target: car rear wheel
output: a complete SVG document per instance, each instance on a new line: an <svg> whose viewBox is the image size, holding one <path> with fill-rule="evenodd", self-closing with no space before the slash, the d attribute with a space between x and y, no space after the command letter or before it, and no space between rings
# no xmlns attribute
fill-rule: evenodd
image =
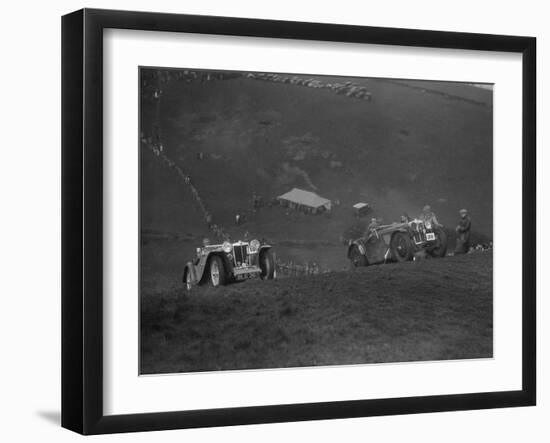
<svg viewBox="0 0 550 443"><path fill-rule="evenodd" d="M391 240L390 246L392 254L395 260L399 262L403 262L412 260L414 255L414 247L409 235L403 232L396 232Z"/></svg>
<svg viewBox="0 0 550 443"><path fill-rule="evenodd" d="M275 273L275 261L272 254L270 250L265 250L260 256L259 263L261 270L261 275L260 273L261 278L265 280L269 280L274 279Z"/></svg>
<svg viewBox="0 0 550 443"><path fill-rule="evenodd" d="M214 287L222 286L226 284L226 277L224 264L222 259L217 256L213 256L210 261L209 267L210 279L210 284Z"/></svg>
<svg viewBox="0 0 550 443"><path fill-rule="evenodd" d="M350 260L350 261L353 267L358 267L367 266L367 261L366 257L362 254L357 245L352 246L349 256Z"/></svg>

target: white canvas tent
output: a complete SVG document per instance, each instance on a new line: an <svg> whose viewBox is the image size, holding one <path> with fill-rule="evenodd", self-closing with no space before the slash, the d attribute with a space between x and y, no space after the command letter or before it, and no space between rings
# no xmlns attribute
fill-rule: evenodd
<svg viewBox="0 0 550 443"><path fill-rule="evenodd" d="M314 193L296 188L294 188L290 191L276 198L282 205L297 209L305 209L315 213L319 211L330 211L332 204L330 200L322 197Z"/></svg>

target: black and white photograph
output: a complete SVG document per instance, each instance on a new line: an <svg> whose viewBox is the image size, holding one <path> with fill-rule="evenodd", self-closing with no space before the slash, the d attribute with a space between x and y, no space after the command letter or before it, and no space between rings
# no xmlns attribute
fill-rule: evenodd
<svg viewBox="0 0 550 443"><path fill-rule="evenodd" d="M139 237L140 374L154 374L475 359L493 358L493 84L285 73L202 70L189 67L140 67L139 72Z"/></svg>
<svg viewBox="0 0 550 443"><path fill-rule="evenodd" d="M466 1L445 8L436 0L378 2L293 0L181 2L35 0L5 3L2 31L3 86L2 237L2 412L2 442L73 443L91 435L94 442L168 443L186 441L225 443L338 442L342 440L437 443L549 441L550 383L543 382L550 365L550 322L546 320L550 287L550 231L545 224L550 215L550 159L541 140L550 140L550 89L541 83L550 76L550 29L543 2Z"/></svg>

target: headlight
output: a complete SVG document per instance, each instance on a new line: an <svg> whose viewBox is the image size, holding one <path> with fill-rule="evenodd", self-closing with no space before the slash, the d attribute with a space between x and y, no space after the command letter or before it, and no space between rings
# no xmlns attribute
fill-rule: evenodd
<svg viewBox="0 0 550 443"><path fill-rule="evenodd" d="M257 240L255 239L251 241L249 245L249 249L251 253L254 253L258 251L260 247L260 242Z"/></svg>
<svg viewBox="0 0 550 443"><path fill-rule="evenodd" d="M425 222L425 225L427 229L431 229L432 226L430 222Z"/></svg>
<svg viewBox="0 0 550 443"><path fill-rule="evenodd" d="M222 244L222 250L226 253L230 253L232 250L232 244L230 242L226 241Z"/></svg>

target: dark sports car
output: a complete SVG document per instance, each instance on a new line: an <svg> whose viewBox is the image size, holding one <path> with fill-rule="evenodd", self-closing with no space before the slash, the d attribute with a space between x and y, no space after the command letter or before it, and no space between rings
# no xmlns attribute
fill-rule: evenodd
<svg viewBox="0 0 550 443"><path fill-rule="evenodd" d="M417 218L410 221L377 226L369 230L363 237L350 241L347 254L353 266L357 267L393 261L401 262L413 260L416 253L423 251L433 257L445 257L447 249L447 236L442 226L434 226Z"/></svg>

